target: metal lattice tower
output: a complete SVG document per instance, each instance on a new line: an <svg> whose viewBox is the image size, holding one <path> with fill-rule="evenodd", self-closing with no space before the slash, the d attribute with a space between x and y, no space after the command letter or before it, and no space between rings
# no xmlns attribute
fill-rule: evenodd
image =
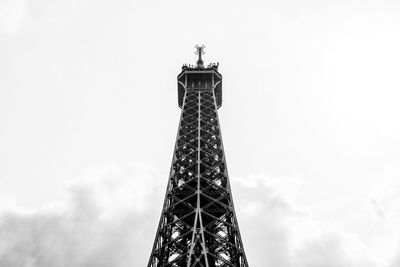
<svg viewBox="0 0 400 267"><path fill-rule="evenodd" d="M178 104L182 109L171 169L163 208L148 266L149 267L248 267L233 204L232 196L226 164L217 110L222 105L222 77L218 70L218 64L211 64L204 68L201 56L204 52L204 46L196 46L199 57L196 66L184 65L181 72L178 76Z"/></svg>

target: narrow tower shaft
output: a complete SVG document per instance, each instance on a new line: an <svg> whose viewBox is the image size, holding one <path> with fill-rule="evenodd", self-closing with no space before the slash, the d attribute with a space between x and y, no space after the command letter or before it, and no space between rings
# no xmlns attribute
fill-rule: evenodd
<svg viewBox="0 0 400 267"><path fill-rule="evenodd" d="M182 110L165 200L148 267L220 267L224 266L241 267L248 267L237 222L234 209L224 153L217 109L222 105L222 77L218 71L218 66L213 64L204 69L203 64L199 64L195 67L184 66L178 77L178 102ZM201 46L199 62L203 51Z"/></svg>

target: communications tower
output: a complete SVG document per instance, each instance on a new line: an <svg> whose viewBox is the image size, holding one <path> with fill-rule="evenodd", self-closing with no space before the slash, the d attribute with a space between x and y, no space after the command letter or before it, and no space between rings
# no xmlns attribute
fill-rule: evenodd
<svg viewBox="0 0 400 267"><path fill-rule="evenodd" d="M147 267L248 267L234 208L224 152L217 110L222 105L222 77L218 70L218 64L211 64L205 67L202 58L204 51L204 46L196 46L198 57L196 66L184 65L181 72L178 76L178 105L182 109L176 142L166 194L161 216L149 261Z"/></svg>

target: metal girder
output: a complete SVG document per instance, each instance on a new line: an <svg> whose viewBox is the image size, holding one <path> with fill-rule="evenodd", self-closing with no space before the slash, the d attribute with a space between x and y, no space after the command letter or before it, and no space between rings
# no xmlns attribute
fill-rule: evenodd
<svg viewBox="0 0 400 267"><path fill-rule="evenodd" d="M165 200L151 255L147 267L248 267L234 208L227 170L218 117L216 98L213 85L185 88L181 115Z"/></svg>

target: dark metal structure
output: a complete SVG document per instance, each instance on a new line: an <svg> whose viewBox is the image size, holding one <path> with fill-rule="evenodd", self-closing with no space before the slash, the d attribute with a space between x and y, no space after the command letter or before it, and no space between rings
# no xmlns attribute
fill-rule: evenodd
<svg viewBox="0 0 400 267"><path fill-rule="evenodd" d="M248 267L234 208L224 153L217 109L222 105L222 77L218 70L218 64L211 64L205 67L201 57L204 52L204 46L196 46L198 57L197 66L184 65L181 72L178 76L178 103L182 110L165 200L151 255L147 267Z"/></svg>

